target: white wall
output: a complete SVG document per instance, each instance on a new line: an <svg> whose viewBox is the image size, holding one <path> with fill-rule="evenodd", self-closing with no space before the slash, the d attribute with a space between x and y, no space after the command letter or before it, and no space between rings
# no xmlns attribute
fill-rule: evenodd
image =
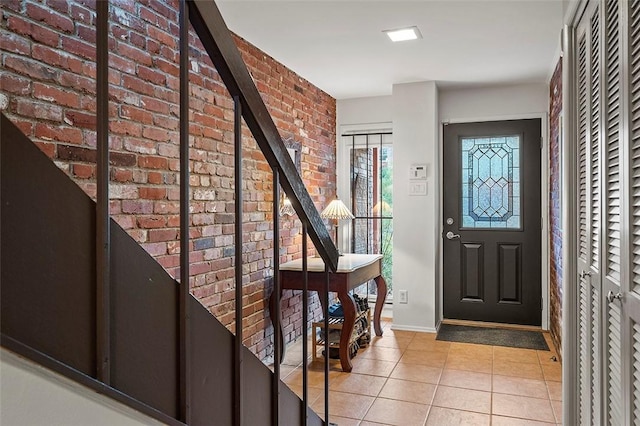
<svg viewBox="0 0 640 426"><path fill-rule="evenodd" d="M392 96L341 100L337 101L337 121L339 135L346 130L378 130L392 128L394 149L394 302L393 327L397 329L422 330L434 330L440 318L441 307L440 292L441 273L440 244L440 171L441 121L478 121L535 117L542 117L545 130L549 90L547 84L529 84L467 89L439 89L434 82L394 85ZM429 168L427 197L408 196L408 167L414 163L427 163ZM340 136L338 138L338 190L342 198L348 197L348 161L342 161L343 155ZM409 304L398 304L397 290L409 290ZM546 197L543 197L543 214L547 212ZM547 188L546 173L543 177L543 188ZM543 312L543 326L548 315ZM546 147L542 154L546 158Z"/></svg>
<svg viewBox="0 0 640 426"><path fill-rule="evenodd" d="M454 120L458 121L509 118L531 114L545 113L548 109L549 99L549 92L547 84L527 84L529 85L506 86L470 89L461 89L451 90L441 89L439 97L439 113L441 121L447 121Z"/></svg>
<svg viewBox="0 0 640 426"><path fill-rule="evenodd" d="M434 331L436 326L437 310L438 258L437 230L439 223L439 186L436 181L439 172L438 149L439 145L438 130L438 92L435 82L393 85L393 185L393 245L394 313L393 328L400 329ZM412 164L427 164L427 195L409 195L409 171ZM398 291L408 291L408 304L399 303Z"/></svg>
<svg viewBox="0 0 640 426"><path fill-rule="evenodd" d="M57 374L2 348L0 352L0 424L8 426L36 426L40 425L55 426L83 426L90 425L95 426L162 425L158 421Z"/></svg>

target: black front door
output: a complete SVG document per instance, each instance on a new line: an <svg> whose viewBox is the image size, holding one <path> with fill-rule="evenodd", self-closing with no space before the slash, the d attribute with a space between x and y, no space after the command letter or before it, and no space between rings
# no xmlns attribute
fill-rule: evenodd
<svg viewBox="0 0 640 426"><path fill-rule="evenodd" d="M444 184L443 235L444 277L443 304L444 318L531 325L541 325L541 133L541 119L509 121L454 124L444 125Z"/></svg>

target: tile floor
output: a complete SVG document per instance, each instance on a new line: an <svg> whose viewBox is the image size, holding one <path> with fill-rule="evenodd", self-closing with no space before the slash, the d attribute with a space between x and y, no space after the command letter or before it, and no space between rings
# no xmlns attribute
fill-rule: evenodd
<svg viewBox="0 0 640 426"><path fill-rule="evenodd" d="M437 341L434 334L391 330L391 321L383 320L384 337L374 337L369 347L361 348L353 361L353 372L343 373L338 360L331 360L330 385L330 421L342 426L391 425L409 426L414 425L496 425L505 426L561 424L561 364L552 360L554 352ZM300 341L287 349L287 355L281 367L281 378L296 394L302 395L302 346ZM322 359L314 363L309 359L309 404L322 417L324 409L324 365ZM551 347L549 335L544 335Z"/></svg>

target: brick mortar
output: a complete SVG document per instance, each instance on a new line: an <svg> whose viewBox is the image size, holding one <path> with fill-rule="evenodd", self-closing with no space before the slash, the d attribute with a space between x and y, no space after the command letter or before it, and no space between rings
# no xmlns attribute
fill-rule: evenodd
<svg viewBox="0 0 640 426"><path fill-rule="evenodd" d="M113 2L110 13L110 81L111 213L115 220L173 276L179 277L179 253L178 46L178 1ZM95 0L63 0L44 3L24 0L5 0L0 23L0 65L0 104L4 113L91 197L95 197L95 23ZM194 32L190 31L190 53L191 291L227 328L234 329L233 210L233 102ZM301 175L318 209L335 196L335 124L336 100L241 38L233 37L282 137L302 143ZM272 172L247 128L243 126L243 170L244 224L243 251L245 344L263 360L272 355L272 330L266 306L271 292L273 271ZM282 218L280 262L301 257L301 224L297 219ZM301 335L300 294L285 293L282 304L286 340L292 340ZM310 321L319 318L321 309L317 296L312 296Z"/></svg>

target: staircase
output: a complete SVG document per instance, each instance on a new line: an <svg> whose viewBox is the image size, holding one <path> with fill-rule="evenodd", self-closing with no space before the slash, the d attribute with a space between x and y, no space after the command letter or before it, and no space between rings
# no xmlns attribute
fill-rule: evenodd
<svg viewBox="0 0 640 426"><path fill-rule="evenodd" d="M219 425L322 424L322 420L287 387L280 383L277 362L274 373L242 345L241 327L233 334L220 323L115 222L105 216L106 225L100 223L101 206L108 205L108 194L98 194L97 205L3 114L0 123L0 171L1 217L0 268L1 346L167 424ZM336 271L338 254L300 177L214 3L207 1L188 1L181 4L184 18L188 17L235 101L237 121L243 117L273 171L275 192L279 181L328 269ZM101 109L98 89L98 151L100 147L100 123L108 123L107 107ZM107 282L99 282L105 253L108 258ZM238 305L236 323L242 325L242 305ZM242 144L239 124L236 128L236 145ZM189 129L185 113L181 118L181 129ZM97 241L105 240L104 251L96 249ZM241 200L241 187L236 184L236 200ZM188 229L182 228L181 235L189 235ZM274 230L279 224L274 214ZM186 262L181 270L189 271Z"/></svg>

